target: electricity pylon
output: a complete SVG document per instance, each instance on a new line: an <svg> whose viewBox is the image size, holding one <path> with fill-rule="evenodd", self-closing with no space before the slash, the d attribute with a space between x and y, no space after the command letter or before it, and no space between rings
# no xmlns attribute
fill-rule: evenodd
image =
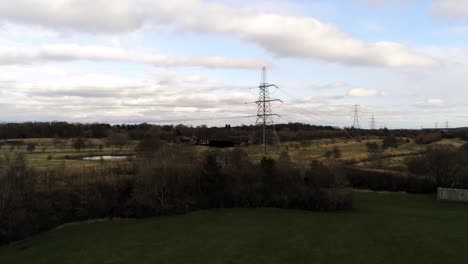
<svg viewBox="0 0 468 264"><path fill-rule="evenodd" d="M267 74L266 67L263 67L262 70L261 82L259 86L259 98L256 102L257 106L257 116L256 125L262 127L262 134L263 156L266 157L267 155L267 144L273 142L273 135L278 143L279 144L280 142L275 130L273 116L280 116L272 112L271 104L269 103L276 101L283 102L278 99L274 99L270 98L269 89L270 87L274 87L279 88L274 84L269 84L267 81Z"/></svg>
<svg viewBox="0 0 468 264"><path fill-rule="evenodd" d="M375 130L376 128L376 123L375 119L374 114L373 114L370 120L370 128L371 130Z"/></svg>
<svg viewBox="0 0 468 264"><path fill-rule="evenodd" d="M355 104L357 105L354 105L354 111L353 124L352 128L356 128L358 129L360 128L359 121L359 113L358 109L359 105Z"/></svg>

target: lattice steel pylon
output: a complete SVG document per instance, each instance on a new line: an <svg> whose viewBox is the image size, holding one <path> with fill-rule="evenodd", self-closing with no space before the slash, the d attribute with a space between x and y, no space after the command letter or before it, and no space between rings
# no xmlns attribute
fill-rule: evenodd
<svg viewBox="0 0 468 264"><path fill-rule="evenodd" d="M375 114L373 114L370 120L370 128L371 130L375 130L376 128L376 121L374 115Z"/></svg>
<svg viewBox="0 0 468 264"><path fill-rule="evenodd" d="M268 153L267 150L267 144L276 141L280 144L280 142L275 129L274 123L273 116L280 116L272 112L271 102L276 101L283 102L278 99L274 99L270 98L269 88L274 87L279 88L274 84L269 84L267 81L267 74L266 67L262 67L261 82L259 86L259 98L256 102L257 106L257 114L256 125L262 127L262 136L263 156L266 157Z"/></svg>
<svg viewBox="0 0 468 264"><path fill-rule="evenodd" d="M358 107L360 106L356 104L355 106L354 104L354 109L353 124L352 128L360 129L359 120L359 112Z"/></svg>

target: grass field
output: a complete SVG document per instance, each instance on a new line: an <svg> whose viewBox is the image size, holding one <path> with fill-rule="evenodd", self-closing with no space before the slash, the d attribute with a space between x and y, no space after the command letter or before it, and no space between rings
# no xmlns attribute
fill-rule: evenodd
<svg viewBox="0 0 468 264"><path fill-rule="evenodd" d="M325 213L272 209L232 209L197 212L183 215L140 220L127 220L70 225L9 246L0 247L0 263L166 263L170 264L187 263L338 263L468 263L468 204L438 202L431 196L396 193L355 193L356 208L353 212Z"/></svg>
<svg viewBox="0 0 468 264"><path fill-rule="evenodd" d="M25 145L16 146L7 143L0 147L0 155L16 152L22 152L26 153L28 162L32 167L43 168L53 166L80 167L88 167L97 165L100 161L95 161L83 160L81 157L109 155L134 155L134 149L137 143L136 141L132 141L127 145L121 149L113 147L106 146L105 141L101 139L92 139L88 141L95 147L88 147L80 150L79 152L73 148L72 140L61 139L60 142L54 142L54 139L22 139ZM35 143L36 147L34 151L30 152L27 151L27 143ZM114 161L105 161L108 162L125 162L125 160ZM96 146L101 145L103 146L102 151Z"/></svg>

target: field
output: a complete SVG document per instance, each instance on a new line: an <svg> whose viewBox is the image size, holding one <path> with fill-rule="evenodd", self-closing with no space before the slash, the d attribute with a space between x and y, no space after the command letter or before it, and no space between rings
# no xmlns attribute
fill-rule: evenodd
<svg viewBox="0 0 468 264"><path fill-rule="evenodd" d="M83 157L108 155L122 155L131 156L135 155L135 148L138 143L137 141L131 141L122 148L107 145L105 139L92 139L88 140L88 146L78 151L73 147L72 140L41 139L24 139L22 145L17 146L7 142L2 145L0 149L0 154L15 152L22 152L27 153L27 157L30 165L39 168L43 168L52 166L81 167L89 167L100 165L99 161L82 160ZM357 166L366 167L370 167L371 163L365 162L368 156L366 144L370 142L375 142L381 144L382 140L375 138L371 138L364 140L343 139L338 138L334 139L327 139L298 142L283 142L280 146L276 145L269 146L270 157L277 158L281 152L287 151L293 161L304 168L307 167L312 159L324 160L326 152L338 147L342 153L340 160L344 161L351 162ZM397 149L390 149L386 150L382 165L384 169L397 170L404 170L403 160L408 156L415 155L426 149L427 145L418 145L412 142L400 145ZM259 145L249 145L251 146L239 147L246 151L254 162L259 162L262 157L262 147ZM193 148L201 154L209 151L223 153L224 149L211 148L204 146L191 146L187 145L188 148ZM458 139L445 139L433 144L443 144L458 147L465 142ZM36 143L35 151L27 152L27 143ZM105 161L106 165L119 162L125 162L125 160L111 161ZM102 146L101 150L98 146Z"/></svg>
<svg viewBox="0 0 468 264"><path fill-rule="evenodd" d="M292 161L304 168L308 166L311 160L326 160L326 151L331 151L334 147L338 147L341 151L341 156L338 160L351 163L356 166L361 167L370 167L373 165L367 161L368 155L366 144L374 142L378 144L382 144L382 140L377 138L372 138L361 140L334 138L330 139L313 140L300 142L284 142L279 145L272 145L267 147L272 158L277 159L281 152L287 152ZM427 147L437 145L450 145L454 147L459 147L466 142L459 139L444 139L435 143L427 145L418 145L413 142L401 144L398 148L385 150L382 162L382 169L405 171L404 159L409 156L417 155L426 150ZM250 145L242 148L248 153L250 158L255 162L259 162L263 156L261 145ZM199 152L212 151L223 151L205 147L196 147Z"/></svg>
<svg viewBox="0 0 468 264"><path fill-rule="evenodd" d="M351 212L329 213L272 209L230 209L195 212L187 215L172 216L140 220L123 220L69 225L8 246L0 247L0 263L172 263L343 263L468 263L467 239L468 204L438 202L433 196L398 193L375 193L355 192L356 208Z"/></svg>
<svg viewBox="0 0 468 264"><path fill-rule="evenodd" d="M28 162L32 167L43 168L53 166L80 167L89 167L99 164L99 162L87 160L83 160L83 157L111 155L134 155L134 149L137 143L138 142L129 142L126 146L119 148L111 146L107 146L105 140L99 139L92 139L88 140L88 146L78 151L73 147L72 140L68 139L55 140L53 139L22 139L22 144L18 145L6 142L0 147L0 155L2 155L14 152L21 152L26 153ZM36 148L32 151L27 151L27 143L34 143ZM106 161L106 163L115 162L121 162L113 160L114 161ZM102 149L99 149L98 145L102 145Z"/></svg>

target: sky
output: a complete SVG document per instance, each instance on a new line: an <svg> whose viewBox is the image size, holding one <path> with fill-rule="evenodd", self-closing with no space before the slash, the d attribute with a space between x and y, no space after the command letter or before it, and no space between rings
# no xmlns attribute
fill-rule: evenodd
<svg viewBox="0 0 468 264"><path fill-rule="evenodd" d="M258 93L262 66L267 67L268 82L279 86L270 90L271 97L283 102L272 102L272 110L280 116L274 118L277 123L297 122L344 127L353 126L354 107L358 104L359 124L361 128L369 128L371 116L375 117L376 127L403 128L461 127L468 126L468 0L256 0L250 1L212 0L0 0L0 122L49 121L124 123L140 123L202 125L217 126L255 124Z"/></svg>

